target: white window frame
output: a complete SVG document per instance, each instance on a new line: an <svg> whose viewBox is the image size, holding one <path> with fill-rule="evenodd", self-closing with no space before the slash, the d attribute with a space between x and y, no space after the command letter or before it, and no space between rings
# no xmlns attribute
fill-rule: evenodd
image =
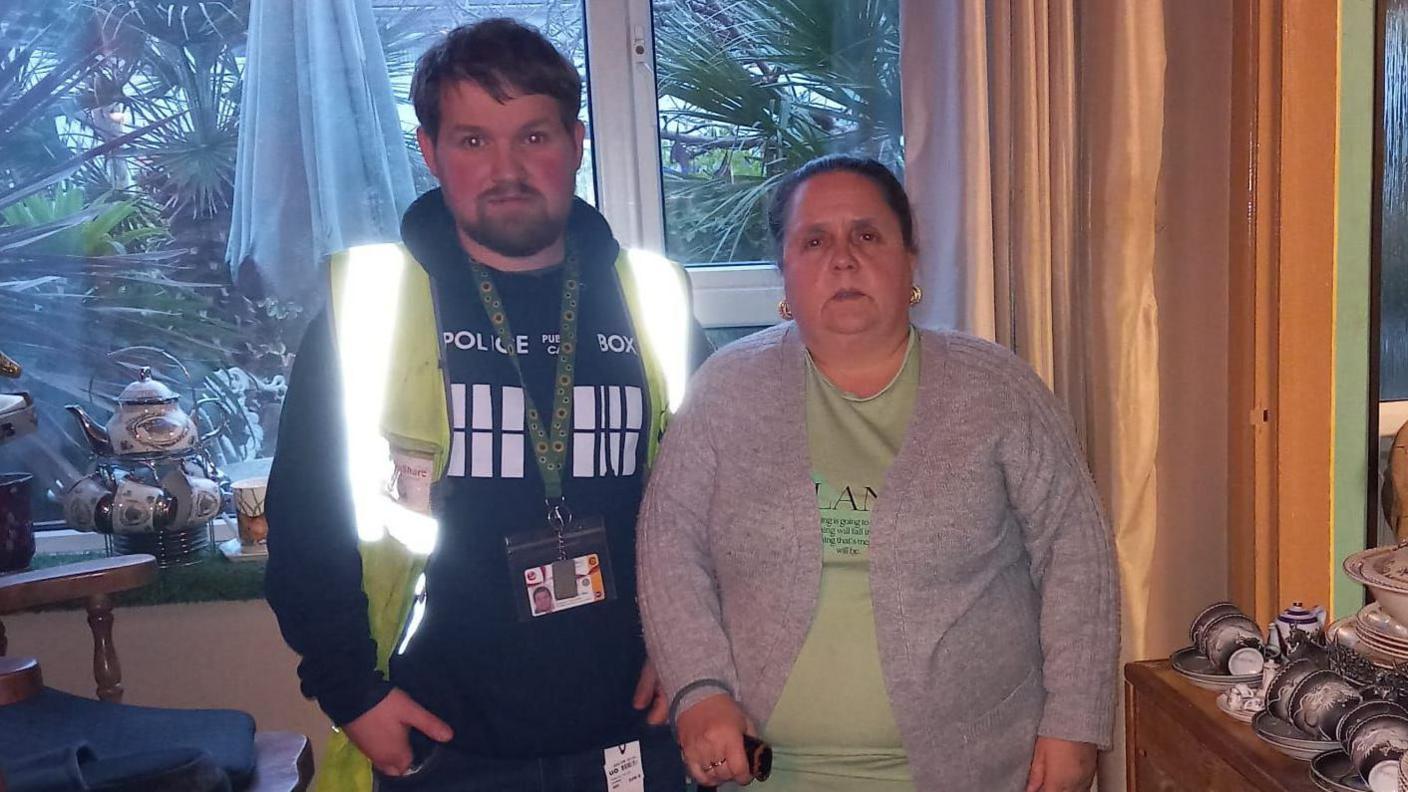
<svg viewBox="0 0 1408 792"><path fill-rule="evenodd" d="M651 0L586 0L584 4L589 94L598 206L623 245L645 248L664 254L664 225L652 11ZM777 303L782 297L781 277L772 263L740 263L690 267L697 319L706 327L766 326L777 321Z"/></svg>

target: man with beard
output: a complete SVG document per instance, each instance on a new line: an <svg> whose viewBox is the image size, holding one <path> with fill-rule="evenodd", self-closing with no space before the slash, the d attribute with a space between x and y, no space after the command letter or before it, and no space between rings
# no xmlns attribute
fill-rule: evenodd
<svg viewBox="0 0 1408 792"><path fill-rule="evenodd" d="M537 31L505 18L453 30L421 57L411 89L422 156L441 186L420 197L403 217L402 236L414 277L403 282L396 334L386 420L428 430L383 425L399 475L435 479L424 504L410 504L438 521L438 540L424 567L385 557L388 540L359 544L350 486L340 472L347 447L339 409L346 388L378 387L339 367L339 317L314 321L293 369L266 505L270 525L267 594L288 644L301 655L301 685L373 767L377 785L386 789L679 790L685 777L645 655L636 600L634 525L643 479L676 394L666 397L645 319L663 281L638 291L630 253L623 253L602 216L572 194L583 153L579 74ZM350 747L337 736L319 771L324 788L366 787L349 760ZM680 318L680 373L708 349L696 322ZM404 346L416 321L432 329L428 351ZM681 271L655 257L674 283L684 284ZM395 630L377 634L388 610Z"/></svg>

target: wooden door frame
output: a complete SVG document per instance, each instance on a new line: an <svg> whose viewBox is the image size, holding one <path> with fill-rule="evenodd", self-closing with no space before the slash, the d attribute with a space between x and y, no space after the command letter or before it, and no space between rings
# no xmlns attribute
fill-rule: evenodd
<svg viewBox="0 0 1408 792"><path fill-rule="evenodd" d="M1338 127L1339 4L1285 0L1235 0L1233 36L1229 290L1229 590L1231 598L1264 624L1289 601L1332 602L1333 414L1335 283L1336 136Z"/></svg>

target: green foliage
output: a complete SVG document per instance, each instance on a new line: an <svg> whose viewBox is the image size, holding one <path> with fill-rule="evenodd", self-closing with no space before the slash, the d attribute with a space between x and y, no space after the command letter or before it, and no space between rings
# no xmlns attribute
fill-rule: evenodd
<svg viewBox="0 0 1408 792"><path fill-rule="evenodd" d="M656 38L667 244L671 256L690 263L766 259L771 256L764 215L767 196L782 176L816 156L841 150L872 156L898 170L902 163L899 93L898 0L672 0L655 4Z"/></svg>
<svg viewBox="0 0 1408 792"><path fill-rule="evenodd" d="M113 352L128 347L148 348L152 357L179 359L188 370L187 385L199 382L209 371L238 364L266 376L286 371L288 357L282 335L295 327L302 308L284 303L256 304L234 293L221 259L232 197L241 86L237 54L244 47L248 0L8 0L0 14L0 344L26 368L18 386L34 392L42 409L42 442L80 464L83 458L60 406L74 400L104 407L131 375L130 363L114 363Z"/></svg>

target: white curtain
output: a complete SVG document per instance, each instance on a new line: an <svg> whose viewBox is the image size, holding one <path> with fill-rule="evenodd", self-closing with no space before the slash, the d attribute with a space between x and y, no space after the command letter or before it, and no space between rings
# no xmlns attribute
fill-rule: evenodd
<svg viewBox="0 0 1408 792"><path fill-rule="evenodd" d="M1160 520L1160 467L1162 376L1156 246L1160 178L1164 160L1165 38L1164 3L1117 0L902 0L902 60L907 186L914 198L923 248L920 279L927 295L921 322L960 329L1004 343L1026 359L1060 397L1073 417L1114 529L1122 583L1123 661L1153 657L1186 622L1182 608L1155 601L1150 594L1162 569L1154 556L1158 540L1176 528L1171 519ZM1101 789L1123 789L1122 728L1116 728L1116 748L1102 762Z"/></svg>
<svg viewBox="0 0 1408 792"><path fill-rule="evenodd" d="M247 290L286 299L317 300L321 293L321 263L329 254L358 244L399 240L399 218L415 197L410 165L370 0L252 0L232 221L227 257L235 283Z"/></svg>

